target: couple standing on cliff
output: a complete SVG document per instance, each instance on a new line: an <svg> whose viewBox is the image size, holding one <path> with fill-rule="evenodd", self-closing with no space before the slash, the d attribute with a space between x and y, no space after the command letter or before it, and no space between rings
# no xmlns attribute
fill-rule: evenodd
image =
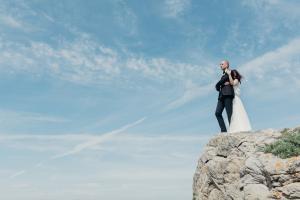
<svg viewBox="0 0 300 200"><path fill-rule="evenodd" d="M216 90L219 91L218 101L215 113L217 119L221 130L221 132L227 132L231 133L238 132L251 131L251 126L249 121L248 116L245 110L242 102L240 98L240 87L242 75L241 77L240 73L236 70L229 70L229 61L225 60L220 63L220 67L223 72L223 74L220 80L215 86ZM222 114L225 107L229 123L228 131L227 131Z"/></svg>

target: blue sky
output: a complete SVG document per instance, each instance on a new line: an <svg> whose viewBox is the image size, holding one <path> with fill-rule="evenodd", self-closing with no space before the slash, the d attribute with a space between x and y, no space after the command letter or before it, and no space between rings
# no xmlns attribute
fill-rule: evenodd
<svg viewBox="0 0 300 200"><path fill-rule="evenodd" d="M217 64L224 58L230 60L231 67L239 70L244 77L242 84L242 98L254 130L274 128L294 127L300 125L299 93L300 87L300 2L296 0L222 0L165 0L131 1L113 0L15 1L0 2L0 149L0 196L7 200L23 200L94 199L154 200L161 199L179 200L192 198L192 177L203 146L219 129L214 113L218 95L213 86L222 74Z"/></svg>

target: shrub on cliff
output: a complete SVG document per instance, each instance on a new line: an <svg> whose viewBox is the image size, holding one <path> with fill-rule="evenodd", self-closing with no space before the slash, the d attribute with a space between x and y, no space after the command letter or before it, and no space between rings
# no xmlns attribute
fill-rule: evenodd
<svg viewBox="0 0 300 200"><path fill-rule="evenodd" d="M274 143L266 145L263 149L264 152L267 153L271 153L284 159L287 158L300 155L300 128L296 128L298 129L283 129L285 130L281 131L282 135L282 137Z"/></svg>

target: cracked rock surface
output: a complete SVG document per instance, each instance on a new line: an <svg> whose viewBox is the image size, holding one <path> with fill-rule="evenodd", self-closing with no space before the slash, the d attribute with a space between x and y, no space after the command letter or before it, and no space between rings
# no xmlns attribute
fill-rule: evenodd
<svg viewBox="0 0 300 200"><path fill-rule="evenodd" d="M278 139L281 135L280 131L270 130L256 131L258 132L231 133L219 134L212 138L206 146L199 160L193 179L193 200L249 200L280 199L284 200L289 199L300 199L300 156L283 159L268 153L267 154L259 150L267 144L272 143Z"/></svg>

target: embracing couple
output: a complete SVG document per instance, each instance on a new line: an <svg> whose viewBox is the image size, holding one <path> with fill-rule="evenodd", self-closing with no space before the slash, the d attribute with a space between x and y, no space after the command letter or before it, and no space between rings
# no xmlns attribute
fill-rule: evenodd
<svg viewBox="0 0 300 200"><path fill-rule="evenodd" d="M237 70L230 70L229 65L229 61L225 60L220 63L220 67L223 72L223 74L219 82L215 86L216 90L219 91L218 101L215 113L217 119L221 130L221 132L227 132L231 133L238 132L251 131L251 126L249 121L248 116L245 110L242 102L240 98L240 86L242 77ZM228 131L225 125L222 115L224 108L225 108L227 115L229 124Z"/></svg>

